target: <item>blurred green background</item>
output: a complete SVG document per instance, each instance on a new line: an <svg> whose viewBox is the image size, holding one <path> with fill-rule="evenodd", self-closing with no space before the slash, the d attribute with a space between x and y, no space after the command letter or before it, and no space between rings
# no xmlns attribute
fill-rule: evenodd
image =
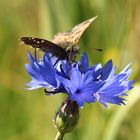
<svg viewBox="0 0 140 140"><path fill-rule="evenodd" d="M140 13L140 0L118 0L114 1L110 0L35 0L1 0L0 3L0 140L53 140L57 132L53 125L52 121L56 110L61 103L66 97L61 94L46 97L42 89L31 91L26 91L24 88L26 83L30 81L30 77L25 70L24 64L28 62L27 55L28 50L33 51L32 49L20 45L19 38L23 36L30 36L43 38L51 40L54 34L61 31L66 31L78 23L94 16L98 15L98 17L83 35L79 43L81 47L81 53L85 51L89 54L90 64L92 64L101 62L103 64L110 59L113 59L113 64L117 66L117 70L119 71L130 62L132 63L133 71L131 78L135 80L134 89L128 92L129 96L127 99L127 106L117 106L111 105L108 110L98 103L90 104L86 104L82 110L81 108L81 115L79 123L74 132L70 133L65 136L65 140L139 140L140 136L140 86ZM91 49L94 48L103 48L103 52L98 52Z"/></svg>

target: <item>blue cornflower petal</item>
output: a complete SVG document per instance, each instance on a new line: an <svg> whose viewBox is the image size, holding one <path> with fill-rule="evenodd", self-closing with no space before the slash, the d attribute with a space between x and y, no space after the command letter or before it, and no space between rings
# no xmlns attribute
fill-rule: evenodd
<svg viewBox="0 0 140 140"><path fill-rule="evenodd" d="M119 73L126 73L129 68L130 70L130 67L131 63L130 63L126 65L125 68Z"/></svg>
<svg viewBox="0 0 140 140"><path fill-rule="evenodd" d="M112 60L109 60L104 66L101 71L102 76L101 74L101 80L106 80L111 72L112 68Z"/></svg>
<svg viewBox="0 0 140 140"><path fill-rule="evenodd" d="M93 102L95 101L93 97L93 92L99 90L99 88L103 85L100 83L101 84L97 83L95 84L93 81L93 79L92 72L89 72L89 71L83 75L78 69L74 68L72 68L70 72L69 79L65 78L61 78L61 81L63 85L67 91L69 95L70 99L76 101L79 106L83 106L85 102L89 102L87 103Z"/></svg>
<svg viewBox="0 0 140 140"><path fill-rule="evenodd" d="M72 68L70 72L70 79L73 84L75 87L79 87L81 85L83 78L82 80L82 76L79 70L75 68Z"/></svg>
<svg viewBox="0 0 140 140"><path fill-rule="evenodd" d="M43 60L42 60L38 62L32 57L30 53L28 53L28 57L30 61L30 66L29 64L25 64L25 67L28 72L31 76L33 80L29 83L26 85L32 87L28 89L34 89L42 87L46 88L55 89L53 88L58 88L60 85L60 83L57 76L54 68L51 61L49 61L49 59L48 55L44 55L44 56Z"/></svg>
<svg viewBox="0 0 140 140"><path fill-rule="evenodd" d="M93 94L95 99L101 103L105 106L107 107L107 104L106 103L116 104L121 105L119 104L124 104L124 99L119 96L126 96L126 94L123 94L126 92L131 89L132 89L132 85L133 83L132 79L130 82L128 79L130 75L130 74L132 71L131 69L127 69L130 67L127 66L124 70L119 73L120 74L115 75L115 72L116 68L114 67L113 66L112 70L108 76L105 81L105 83L97 92Z"/></svg>
<svg viewBox="0 0 140 140"><path fill-rule="evenodd" d="M88 57L86 53L83 53L83 54L80 60L79 64L81 67L81 71L82 73L86 73L87 72L89 68Z"/></svg>
<svg viewBox="0 0 140 140"><path fill-rule="evenodd" d="M32 81L26 84L26 86L31 87L29 88L25 88L25 89L29 90L38 89L36 88L40 88L43 87L39 85L37 81L33 80Z"/></svg>

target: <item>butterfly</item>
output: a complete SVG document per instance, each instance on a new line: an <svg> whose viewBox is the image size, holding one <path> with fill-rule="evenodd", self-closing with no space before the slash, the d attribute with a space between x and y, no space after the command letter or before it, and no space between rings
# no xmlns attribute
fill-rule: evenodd
<svg viewBox="0 0 140 140"><path fill-rule="evenodd" d="M44 39L31 37L22 37L21 40L24 44L32 46L34 48L38 48L44 52L48 52L52 54L52 56L56 56L57 57L61 60L66 60L70 61L74 60L77 53L79 53L79 48L78 44L77 44L80 38L84 32L89 26L96 18L98 16L91 18L73 27L70 31L64 32L59 33L55 35L51 43L50 41Z"/></svg>

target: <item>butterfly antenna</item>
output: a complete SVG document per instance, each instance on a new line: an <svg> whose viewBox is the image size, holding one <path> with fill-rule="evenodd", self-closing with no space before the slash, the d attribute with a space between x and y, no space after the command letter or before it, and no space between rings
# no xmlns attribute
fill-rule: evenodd
<svg viewBox="0 0 140 140"><path fill-rule="evenodd" d="M93 48L98 51L103 51L103 49L97 48Z"/></svg>
<svg viewBox="0 0 140 140"><path fill-rule="evenodd" d="M91 49L102 52L103 50L104 49L98 48L90 48L92 47L88 48Z"/></svg>

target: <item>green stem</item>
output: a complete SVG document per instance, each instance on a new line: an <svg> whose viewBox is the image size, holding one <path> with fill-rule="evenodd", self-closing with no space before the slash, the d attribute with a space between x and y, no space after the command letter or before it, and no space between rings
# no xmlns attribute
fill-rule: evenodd
<svg viewBox="0 0 140 140"><path fill-rule="evenodd" d="M60 133L61 132L57 132L57 134L55 138L55 140L63 140L64 134Z"/></svg>

